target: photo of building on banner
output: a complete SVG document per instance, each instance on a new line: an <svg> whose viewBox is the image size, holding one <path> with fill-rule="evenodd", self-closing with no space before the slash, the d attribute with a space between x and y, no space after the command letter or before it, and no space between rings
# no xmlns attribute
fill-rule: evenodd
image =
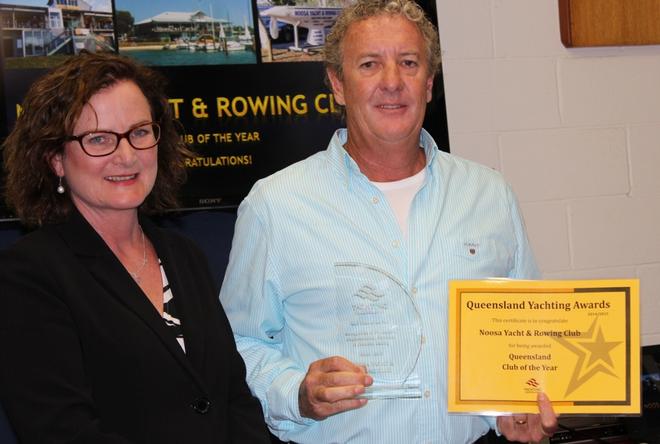
<svg viewBox="0 0 660 444"><path fill-rule="evenodd" d="M8 1L0 4L0 29L2 29L2 49L5 69L48 68L59 64L64 58L84 50L92 52L114 52L115 48L114 25L111 0L12 0L10 5Z"/></svg>
<svg viewBox="0 0 660 444"><path fill-rule="evenodd" d="M254 32L252 6L250 2L245 0L206 1L194 0L173 0L154 2L143 0L115 0L117 27L119 53L135 58L148 65L163 66L245 64L253 64L257 62L255 33Z"/></svg>

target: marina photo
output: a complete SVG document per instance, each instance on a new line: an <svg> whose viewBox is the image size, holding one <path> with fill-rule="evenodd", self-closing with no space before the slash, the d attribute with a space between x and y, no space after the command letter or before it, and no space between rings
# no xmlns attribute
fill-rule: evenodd
<svg viewBox="0 0 660 444"><path fill-rule="evenodd" d="M144 0L115 0L119 53L135 58L148 65L167 66L194 65L253 64L257 62L255 38L252 23L252 9L248 0L225 0L221 2L189 0L172 0L160 1L156 4Z"/></svg>

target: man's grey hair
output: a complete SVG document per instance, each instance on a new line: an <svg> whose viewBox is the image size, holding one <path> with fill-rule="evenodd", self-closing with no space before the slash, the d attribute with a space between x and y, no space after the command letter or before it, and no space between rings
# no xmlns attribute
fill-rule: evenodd
<svg viewBox="0 0 660 444"><path fill-rule="evenodd" d="M343 42L350 25L356 22L380 15L400 15L406 18L416 25L423 37L426 47L429 75L434 75L440 70L441 62L440 47L437 30L433 24L427 17L423 10L415 1L409 0L358 0L357 2L345 8L340 15L326 38L324 49L324 63L327 70L331 70L341 81L343 77L342 63L343 53ZM331 86L326 74L326 82L330 88Z"/></svg>

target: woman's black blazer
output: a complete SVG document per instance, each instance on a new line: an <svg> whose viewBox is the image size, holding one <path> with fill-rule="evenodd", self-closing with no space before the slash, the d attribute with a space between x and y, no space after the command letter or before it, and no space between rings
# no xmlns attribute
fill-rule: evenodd
<svg viewBox="0 0 660 444"><path fill-rule="evenodd" d="M218 300L218 292L203 254L188 239L157 227L144 217L140 222L164 266L181 319L186 348L184 353L158 313L102 239L79 213L74 212L66 223L48 226L26 236L10 249L0 253L0 400L21 443L148 443L217 444L229 442L252 443L269 442L260 406L245 384L245 366L236 349L229 324Z"/></svg>

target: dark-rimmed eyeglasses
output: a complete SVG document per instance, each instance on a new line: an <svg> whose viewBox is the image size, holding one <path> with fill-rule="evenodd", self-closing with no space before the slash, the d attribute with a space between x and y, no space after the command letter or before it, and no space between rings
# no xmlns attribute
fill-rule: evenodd
<svg viewBox="0 0 660 444"><path fill-rule="evenodd" d="M109 155L116 151L121 140L125 138L132 147L137 150L144 150L152 148L158 144L160 137L160 127L158 123L152 122L138 124L122 134L111 131L91 131L75 136L69 136L64 140L71 141L77 141L85 153L92 157L101 157Z"/></svg>

